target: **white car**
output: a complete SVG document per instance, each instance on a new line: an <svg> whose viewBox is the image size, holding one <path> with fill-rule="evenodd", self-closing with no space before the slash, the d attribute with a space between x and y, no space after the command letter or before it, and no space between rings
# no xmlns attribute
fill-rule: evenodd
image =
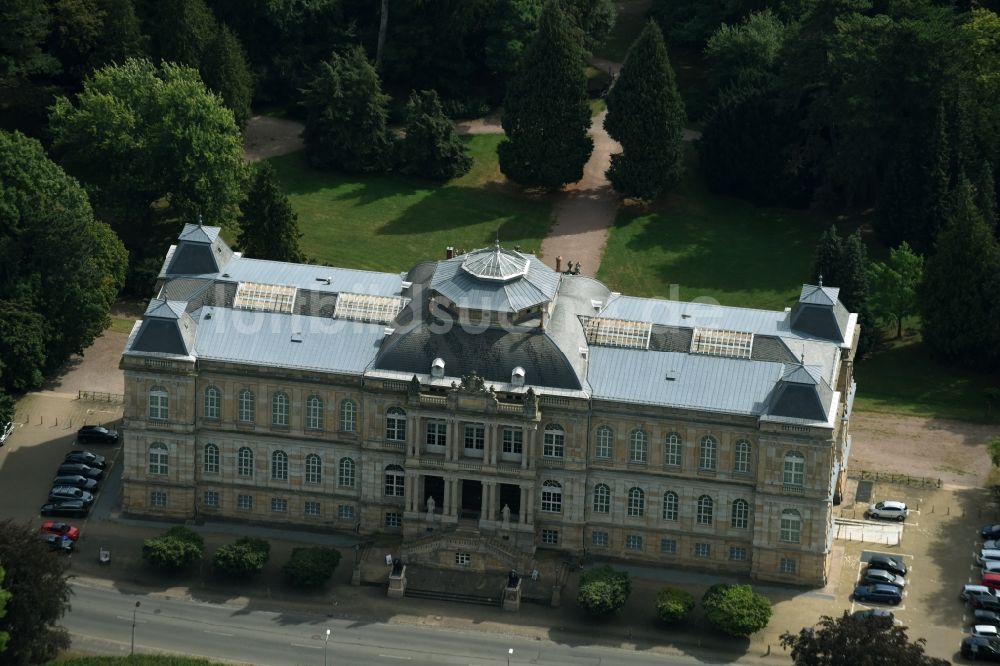
<svg viewBox="0 0 1000 666"><path fill-rule="evenodd" d="M871 518L877 518L901 521L905 520L908 514L908 509L906 504L898 501L888 500L872 504L866 512L866 517Z"/></svg>
<svg viewBox="0 0 1000 666"><path fill-rule="evenodd" d="M974 625L970 635L991 638L1000 638L1000 634L997 627L992 625Z"/></svg>
<svg viewBox="0 0 1000 666"><path fill-rule="evenodd" d="M1000 561L983 561L982 566L981 574L985 575L989 573L1000 573Z"/></svg>

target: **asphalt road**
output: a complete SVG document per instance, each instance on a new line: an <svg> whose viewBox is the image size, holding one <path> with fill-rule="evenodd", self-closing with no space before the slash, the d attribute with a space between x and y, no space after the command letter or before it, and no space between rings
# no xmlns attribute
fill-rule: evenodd
<svg viewBox="0 0 1000 666"><path fill-rule="evenodd" d="M113 655L129 654L134 609L135 613L135 652L169 652L201 656L213 659L270 666L326 665L373 665L494 666L508 663L512 665L537 664L556 666L665 665L704 664L697 658L596 646L574 646L547 641L528 641L518 638L409 625L371 623L248 609L242 607L166 598L130 595L112 589L73 583L72 609L62 621L72 634L74 649L89 653ZM328 645L323 645L326 629L332 630Z"/></svg>

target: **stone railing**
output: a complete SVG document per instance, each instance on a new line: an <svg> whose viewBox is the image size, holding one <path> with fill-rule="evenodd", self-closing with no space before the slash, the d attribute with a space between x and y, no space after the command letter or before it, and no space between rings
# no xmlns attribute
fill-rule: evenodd
<svg viewBox="0 0 1000 666"><path fill-rule="evenodd" d="M420 399L420 404L422 405L446 407L447 405L447 396L442 396L421 394Z"/></svg>
<svg viewBox="0 0 1000 666"><path fill-rule="evenodd" d="M525 408L522 405L514 403L506 403L500 402L497 406L498 413L521 414Z"/></svg>

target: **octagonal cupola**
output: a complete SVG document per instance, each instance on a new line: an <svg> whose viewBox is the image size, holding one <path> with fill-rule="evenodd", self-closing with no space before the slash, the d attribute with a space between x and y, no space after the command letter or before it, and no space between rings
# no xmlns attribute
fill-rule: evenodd
<svg viewBox="0 0 1000 666"><path fill-rule="evenodd" d="M502 249L498 239L493 248L487 248L471 252L467 254L461 264L461 269L468 274L478 279L499 282L506 282L523 277L527 274L529 266L529 259L518 251Z"/></svg>

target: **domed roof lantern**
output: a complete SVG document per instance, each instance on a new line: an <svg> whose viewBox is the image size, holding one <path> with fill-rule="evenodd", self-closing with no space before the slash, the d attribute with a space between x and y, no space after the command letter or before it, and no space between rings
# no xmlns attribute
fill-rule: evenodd
<svg viewBox="0 0 1000 666"><path fill-rule="evenodd" d="M469 253L461 264L461 268L467 273L478 279L500 282L505 282L522 277L527 274L529 263L528 258L516 251L503 249L498 238L493 247L474 251Z"/></svg>

